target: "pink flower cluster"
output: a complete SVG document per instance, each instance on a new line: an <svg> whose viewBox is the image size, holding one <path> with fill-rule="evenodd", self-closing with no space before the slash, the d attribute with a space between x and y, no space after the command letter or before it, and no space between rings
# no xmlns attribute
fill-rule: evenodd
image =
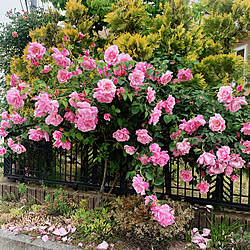
<svg viewBox="0 0 250 250"><path fill-rule="evenodd" d="M192 119L187 122L186 121L185 119L180 121L183 123L179 125L179 129L182 130L186 131L186 133L190 135L197 130L200 126L204 126L206 123L206 122L203 117L202 115L198 115L193 119Z"/></svg>
<svg viewBox="0 0 250 250"><path fill-rule="evenodd" d="M188 154L190 149L191 149L191 146L189 142L188 143L188 138L185 138L182 142L178 142L176 145L176 149L174 151L173 149L173 154L175 157L182 156Z"/></svg>
<svg viewBox="0 0 250 250"><path fill-rule="evenodd" d="M99 102L104 103L111 103L114 97L115 97L116 87L113 83L112 80L107 79L103 79L99 81L97 85L98 85L98 88L94 88L94 92L95 90L93 97L97 99Z"/></svg>
<svg viewBox="0 0 250 250"><path fill-rule="evenodd" d="M139 129L141 130L137 130L136 133L137 137L137 141L143 144L147 144L151 142L153 140L151 136L148 135L148 131L145 129Z"/></svg>
<svg viewBox="0 0 250 250"><path fill-rule="evenodd" d="M15 144L13 140L10 138L8 140L8 145L11 149L12 150L18 154L20 154L26 151L26 148L22 145L19 143Z"/></svg>
<svg viewBox="0 0 250 250"><path fill-rule="evenodd" d="M247 148L243 149L244 148L241 149L243 153L248 154L250 154L250 141L246 140L248 141L245 141L241 144Z"/></svg>
<svg viewBox="0 0 250 250"><path fill-rule="evenodd" d="M73 92L69 95L70 99L69 100L69 104L75 108L77 108L77 104L78 102L82 102L84 100L83 96L84 95L80 93L79 95L75 90L74 92Z"/></svg>
<svg viewBox="0 0 250 250"><path fill-rule="evenodd" d="M7 102L11 105L13 105L15 109L19 109L17 108L22 107L24 106L24 102L22 97L20 95L20 91L16 88L15 87L11 88L11 89L7 91L6 96Z"/></svg>
<svg viewBox="0 0 250 250"><path fill-rule="evenodd" d="M197 185L198 189L199 189L201 194L207 193L209 190L210 184L205 181L201 181L201 183Z"/></svg>
<svg viewBox="0 0 250 250"><path fill-rule="evenodd" d="M49 137L48 133L42 130L38 127L35 129L31 129L28 131L29 137L29 139L35 141L39 141L44 138L46 138L44 139L48 142L49 141Z"/></svg>
<svg viewBox="0 0 250 250"><path fill-rule="evenodd" d="M155 91L152 89L154 88L148 87L147 92L147 99L149 103L153 102L155 99Z"/></svg>
<svg viewBox="0 0 250 250"><path fill-rule="evenodd" d="M32 43L29 44L28 53L29 55L27 59L34 59L38 60L42 59L42 58L46 51L46 48L43 46L44 45L36 42Z"/></svg>
<svg viewBox="0 0 250 250"><path fill-rule="evenodd" d="M140 70L134 69L132 73L129 74L128 78L130 81L130 86L134 88L135 88L136 92L138 90L139 86L141 86L145 85L144 81L145 77L144 73Z"/></svg>
<svg viewBox="0 0 250 250"><path fill-rule="evenodd" d="M104 54L104 58L105 62L109 65L116 65L119 61L119 50L117 46L118 45L113 45L109 47L108 47L105 52Z"/></svg>
<svg viewBox="0 0 250 250"><path fill-rule="evenodd" d="M153 164L155 166L159 165L159 166L163 167L162 166L166 165L170 158L168 154L167 155L168 151L161 151L161 149L160 147L156 142L149 147L150 152L154 153L152 154L154 155L149 157L150 160Z"/></svg>
<svg viewBox="0 0 250 250"><path fill-rule="evenodd" d="M70 150L71 146L71 143L68 141L67 140L63 143L61 140L62 136L62 132L56 130L55 132L54 130L53 137L55 140L54 144L52 145L58 148L62 147L64 149Z"/></svg>
<svg viewBox="0 0 250 250"><path fill-rule="evenodd" d="M53 48L52 51L56 52L53 54L52 53L52 57L58 65L64 68L69 67L71 62L69 58L66 57L69 55L69 51L65 49L61 50L63 51L61 53L57 48Z"/></svg>
<svg viewBox="0 0 250 250"><path fill-rule="evenodd" d="M7 151L4 147L0 146L0 156L4 156Z"/></svg>
<svg viewBox="0 0 250 250"><path fill-rule="evenodd" d="M85 70L92 71L97 67L96 64L95 60L86 56L83 56L84 62L85 63L80 63L80 66Z"/></svg>
<svg viewBox="0 0 250 250"><path fill-rule="evenodd" d="M129 131L125 128L124 128L120 130L117 130L117 131L113 133L113 139L114 137L117 141L121 142L128 141L130 137L129 135Z"/></svg>
<svg viewBox="0 0 250 250"><path fill-rule="evenodd" d="M185 70L184 69L180 69L177 74L177 78L181 81L183 81L183 82L191 80L193 77L192 73L191 75L191 71L189 68Z"/></svg>
<svg viewBox="0 0 250 250"><path fill-rule="evenodd" d="M245 101L245 97L233 97L232 94L232 87L230 86L221 86L217 95L218 97L218 101L222 103L223 101L225 104L226 110L230 109L228 110L231 112L235 112L241 109L241 105L245 105L249 104Z"/></svg>
<svg viewBox="0 0 250 250"><path fill-rule="evenodd" d="M92 131L90 130L95 130L97 122L98 122L97 115L98 111L97 107L93 107L87 102L78 102L77 106L78 108L78 110L76 114L76 118L77 118L75 126L76 127L83 132Z"/></svg>

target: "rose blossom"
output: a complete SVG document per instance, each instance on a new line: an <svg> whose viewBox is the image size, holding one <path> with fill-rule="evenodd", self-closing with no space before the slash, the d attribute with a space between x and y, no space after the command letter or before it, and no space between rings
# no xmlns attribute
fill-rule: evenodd
<svg viewBox="0 0 250 250"><path fill-rule="evenodd" d="M117 46L118 45L113 45L109 47L105 50L104 57L105 62L109 65L114 65L118 63L119 57L118 58L119 54L119 50Z"/></svg>
<svg viewBox="0 0 250 250"><path fill-rule="evenodd" d="M228 163L229 166L236 168L242 168L244 166L245 162L240 156L240 154L232 154L230 157L230 161Z"/></svg>
<svg viewBox="0 0 250 250"><path fill-rule="evenodd" d="M71 123L75 123L76 119L76 115L71 111L67 112L66 112L64 116L65 119Z"/></svg>
<svg viewBox="0 0 250 250"><path fill-rule="evenodd" d="M153 207L157 205L158 204L154 201L157 201L157 197L154 195L149 195L151 196L146 196L145 199L145 206L147 206L152 200L153 202L151 203L151 207Z"/></svg>
<svg viewBox="0 0 250 250"><path fill-rule="evenodd" d="M145 165L149 163L150 161L150 159L148 158L149 157L144 154L142 157L140 157L138 151L136 154L138 155L138 159L140 160L143 165Z"/></svg>
<svg viewBox="0 0 250 250"><path fill-rule="evenodd" d="M173 74L172 76L173 72L169 71L168 71L163 75L161 76L160 81L161 84L165 85L169 82L171 81Z"/></svg>
<svg viewBox="0 0 250 250"><path fill-rule="evenodd" d="M16 87L16 84L20 82L19 79L19 78L16 74L12 74L14 75L11 75L11 80L10 84L12 87Z"/></svg>
<svg viewBox="0 0 250 250"><path fill-rule="evenodd" d="M243 133L245 135L250 135L250 123L244 123L243 126L243 128L241 128L241 133Z"/></svg>
<svg viewBox="0 0 250 250"><path fill-rule="evenodd" d="M24 103L24 102L21 97L20 95L20 91L16 88L11 88L11 89L7 91L6 97L7 101L10 105L13 105L15 109L18 109L19 107L23 107Z"/></svg>
<svg viewBox="0 0 250 250"><path fill-rule="evenodd" d="M188 81L193 78L193 74L192 76L191 71L189 68L185 70L184 69L180 69L177 74L177 78L181 81Z"/></svg>
<svg viewBox="0 0 250 250"><path fill-rule="evenodd" d="M207 193L209 190L210 184L205 181L201 181L201 183L197 185L198 189L199 189L201 194Z"/></svg>
<svg viewBox="0 0 250 250"><path fill-rule="evenodd" d="M201 165L214 165L215 163L216 156L210 153L205 152L201 155L200 155L197 161L197 163L199 163Z"/></svg>
<svg viewBox="0 0 250 250"><path fill-rule="evenodd" d="M12 35L14 38L18 37L18 34L15 30L13 33L12 31Z"/></svg>
<svg viewBox="0 0 250 250"><path fill-rule="evenodd" d="M218 100L220 103L222 102L229 103L232 101L233 98L232 95L232 87L230 86L222 86L224 87L220 87L218 94L217 92Z"/></svg>
<svg viewBox="0 0 250 250"><path fill-rule="evenodd" d="M44 45L36 42L33 43L29 43L29 45L28 52L30 57L29 59L33 58L38 60L42 58L46 51L46 48L43 46Z"/></svg>
<svg viewBox="0 0 250 250"><path fill-rule="evenodd" d="M124 128L120 130L117 130L117 131L113 133L113 138L114 138L118 141L128 141L130 137L129 135L129 131L125 128Z"/></svg>
<svg viewBox="0 0 250 250"><path fill-rule="evenodd" d="M10 125L8 120L2 120L1 123L0 127L1 126L3 128L12 128L12 126Z"/></svg>
<svg viewBox="0 0 250 250"><path fill-rule="evenodd" d="M109 121L110 121L110 117L111 115L107 113L105 114L104 115L104 120Z"/></svg>
<svg viewBox="0 0 250 250"><path fill-rule="evenodd" d="M186 131L186 133L190 135L197 130L200 126L204 126L206 123L206 122L203 117L202 115L196 115L198 116L193 119L189 120L188 123L185 119L180 121L183 123L179 125L179 129L182 130Z"/></svg>
<svg viewBox="0 0 250 250"><path fill-rule="evenodd" d="M193 178L191 172L187 170L180 170L180 176L182 180L186 182L190 182Z"/></svg>
<svg viewBox="0 0 250 250"><path fill-rule="evenodd" d="M154 88L148 87L147 92L147 99L149 103L153 102L155 99L155 91L152 89Z"/></svg>
<svg viewBox="0 0 250 250"><path fill-rule="evenodd" d="M44 69L39 73L43 74L47 74L52 68L47 65L44 65Z"/></svg>
<svg viewBox="0 0 250 250"><path fill-rule="evenodd" d="M12 150L18 154L20 154L26 151L26 148L22 145L19 143L17 144L12 144L10 147Z"/></svg>
<svg viewBox="0 0 250 250"><path fill-rule="evenodd" d="M233 172L233 168L230 166L229 166L225 169L224 174L226 174L224 175L231 176L232 172Z"/></svg>
<svg viewBox="0 0 250 250"><path fill-rule="evenodd" d="M138 86L141 86L146 84L144 83L143 82L145 77L144 73L140 70L136 70L136 69L131 73L130 73L128 77L130 81L130 86L134 88L138 88Z"/></svg>
<svg viewBox="0 0 250 250"><path fill-rule="evenodd" d="M206 172L209 174L215 175L223 173L227 166L226 163L222 162L216 161L214 165L209 166Z"/></svg>
<svg viewBox="0 0 250 250"><path fill-rule="evenodd" d="M53 48L52 51L56 52L53 54L52 53L52 57L58 65L64 68L68 67L69 65L70 67L70 59L65 56L68 56L69 55L69 51L65 49L61 50L63 51L61 53L57 48Z"/></svg>
<svg viewBox="0 0 250 250"><path fill-rule="evenodd" d="M153 164L155 166L160 165L161 167L165 165L166 165L170 158L168 154L167 155L168 151L160 151L160 149L159 145L155 143L150 146L150 151L154 153L154 155L152 156L150 156L150 160ZM158 147L155 146L153 145L157 145ZM153 146L155 147L153 148L152 148Z"/></svg>
<svg viewBox="0 0 250 250"><path fill-rule="evenodd" d="M145 193L145 189L148 189L149 188L149 184L146 182L144 182L142 177L141 177L138 173L136 177L135 175L133 178L133 183L132 185L136 192L137 193L143 195L147 194Z"/></svg>
<svg viewBox="0 0 250 250"><path fill-rule="evenodd" d="M0 146L0 156L4 156L4 155L7 151L4 147Z"/></svg>
<svg viewBox="0 0 250 250"><path fill-rule="evenodd" d="M150 114L150 118L148 123L150 124L154 123L152 124L155 125L159 122L159 118L160 118L162 112L156 107L152 110L152 113Z"/></svg>
<svg viewBox="0 0 250 250"><path fill-rule="evenodd" d="M96 64L95 59L89 58L87 56L83 56L84 62L85 63L80 63L81 67L85 70L93 71L96 67Z"/></svg>
<svg viewBox="0 0 250 250"><path fill-rule="evenodd" d="M63 120L63 118L57 113L52 113L54 114L50 114L45 120L45 122L47 125L51 125L50 124L54 126L58 126Z"/></svg>
<svg viewBox="0 0 250 250"><path fill-rule="evenodd" d="M241 110L241 105L245 105L249 104L245 101L245 96L243 97L233 97L232 101L228 104L223 105L227 108L225 109L228 110L228 108L230 112L235 112L239 110L240 108Z"/></svg>
<svg viewBox="0 0 250 250"><path fill-rule="evenodd" d="M59 83L63 83L67 82L68 79L71 79L72 75L72 74L70 71L69 73L67 69L61 69L60 71L59 69L57 76Z"/></svg>
<svg viewBox="0 0 250 250"><path fill-rule="evenodd" d="M75 90L74 92L73 92L69 95L70 99L69 100L69 104L75 108L77 108L77 104L78 102L82 102L84 100L83 96L84 95L80 93L79 95Z"/></svg>
<svg viewBox="0 0 250 250"><path fill-rule="evenodd" d="M171 95L170 94L168 98L164 103L164 105L166 113L172 114L172 111L174 107L175 103L175 98Z"/></svg>
<svg viewBox="0 0 250 250"><path fill-rule="evenodd" d="M231 180L234 181L238 181L238 175L231 175Z"/></svg>
<svg viewBox="0 0 250 250"><path fill-rule="evenodd" d="M5 137L9 134L7 133L9 132L5 131L5 129L0 127L0 136Z"/></svg>
<svg viewBox="0 0 250 250"><path fill-rule="evenodd" d="M127 154L133 155L135 152L135 148L132 146L125 145L124 148Z"/></svg>
<svg viewBox="0 0 250 250"><path fill-rule="evenodd" d="M224 162L228 162L230 159L230 155L229 157L230 152L230 148L227 146L222 146L221 149L220 147L216 153L217 157L218 157L218 161Z"/></svg>
<svg viewBox="0 0 250 250"><path fill-rule="evenodd" d="M182 142L178 142L176 145L176 148L179 154L179 155L183 155L188 154L190 149L191 149L191 146L189 142L187 142L188 140L188 138L185 138Z"/></svg>
<svg viewBox="0 0 250 250"><path fill-rule="evenodd" d="M99 81L97 85L98 85L98 88L94 88L95 93L94 91L93 97L97 99L99 101L97 102L106 103L111 103L114 97L115 97L116 87L113 83L112 80L108 79L103 79Z"/></svg>
<svg viewBox="0 0 250 250"><path fill-rule="evenodd" d="M221 131L221 132L225 130L226 128L225 124L225 120L222 118L220 114L215 114L215 116L214 117L210 117L209 124L209 128L213 131L217 132Z"/></svg>
<svg viewBox="0 0 250 250"><path fill-rule="evenodd" d="M79 39L81 39L82 40L84 36L84 33L83 35L80 31L78 35Z"/></svg>
<svg viewBox="0 0 250 250"><path fill-rule="evenodd" d="M163 227L165 227L174 223L175 222L174 219L175 219L174 214L174 210L170 208L167 204L165 204L159 207L157 206L153 206L151 209L154 216L154 220L158 221Z"/></svg>
<svg viewBox="0 0 250 250"><path fill-rule="evenodd" d="M148 131L146 129L142 129L140 130L136 130L136 134L138 137L137 136L137 141L143 143L141 144L146 144L151 142L153 140L152 137L151 138L148 134Z"/></svg>
<svg viewBox="0 0 250 250"><path fill-rule="evenodd" d="M31 129L28 131L29 137L29 139L35 141L40 141L43 137L44 139L44 131L41 130Z"/></svg>
<svg viewBox="0 0 250 250"><path fill-rule="evenodd" d="M248 141L243 142L242 146L243 145L247 148L245 149L241 149L243 153L248 154L250 154L250 141L246 140Z"/></svg>

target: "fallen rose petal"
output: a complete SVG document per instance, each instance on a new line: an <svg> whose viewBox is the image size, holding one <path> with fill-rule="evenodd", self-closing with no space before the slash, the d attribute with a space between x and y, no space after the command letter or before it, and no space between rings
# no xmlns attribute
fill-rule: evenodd
<svg viewBox="0 0 250 250"><path fill-rule="evenodd" d="M75 227L71 229L71 233L74 233L76 231L76 227Z"/></svg>
<svg viewBox="0 0 250 250"><path fill-rule="evenodd" d="M44 235L42 238L43 241L46 242L50 239L49 238L47 235Z"/></svg>
<svg viewBox="0 0 250 250"><path fill-rule="evenodd" d="M108 244L106 241L103 241L102 243L97 246L97 249L107 249L109 245Z"/></svg>
<svg viewBox="0 0 250 250"><path fill-rule="evenodd" d="M47 231L53 231L55 229L55 225L53 225L47 229L49 230Z"/></svg>
<svg viewBox="0 0 250 250"><path fill-rule="evenodd" d="M68 234L68 233L64 228L60 228L59 230L59 234L60 236L64 236Z"/></svg>
<svg viewBox="0 0 250 250"><path fill-rule="evenodd" d="M63 242L67 241L67 236L66 236L62 238L62 240Z"/></svg>

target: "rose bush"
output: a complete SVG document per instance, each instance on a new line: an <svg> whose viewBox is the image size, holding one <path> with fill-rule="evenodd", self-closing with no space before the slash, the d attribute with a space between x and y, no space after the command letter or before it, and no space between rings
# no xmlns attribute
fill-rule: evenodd
<svg viewBox="0 0 250 250"><path fill-rule="evenodd" d="M204 172L202 181L198 184L196 173L193 177L187 172L181 172L181 178L186 182L193 182L202 193L208 192L212 175L223 174L229 175L234 182L239 171L249 159L249 142L246 137L249 133L249 112L246 99L230 86L219 88L213 93L209 93L189 87L184 87L182 83L190 80L194 77L189 69L180 69L176 72L169 72L163 67L156 68L146 62L135 62L129 55L120 54L118 46L112 45L105 51L103 60L94 59L95 55L87 53L83 56L74 57L69 48L57 48L47 51L43 45L36 42L29 44L26 57L32 69L39 75L39 79L34 80L31 87L23 82L17 75L13 75L10 88L6 93L6 98L11 108L1 114L1 122L0 135L6 137L10 131L14 131L24 125L37 124L34 128L23 132L18 138L8 138L7 154L2 147L1 154L7 155L12 151L19 153L25 152L25 147L20 143L27 138L34 141L44 140L53 142L53 146L69 150L71 146L71 141L76 138L86 144L97 145L99 152L99 162L112 168L124 165L124 159L118 153L123 152L126 159L125 164L132 166L133 170L127 173L127 178L133 178L133 185L138 193L144 195L146 190L150 187L161 187L165 181L161 171L156 171L168 163L170 157L182 157L190 163L197 167L197 173ZM160 201L155 201L155 205L149 204L155 219L164 227L174 222L174 212L168 205L160 205ZM24 112L31 107L35 111L31 114ZM47 66L48 61L53 62Z"/></svg>

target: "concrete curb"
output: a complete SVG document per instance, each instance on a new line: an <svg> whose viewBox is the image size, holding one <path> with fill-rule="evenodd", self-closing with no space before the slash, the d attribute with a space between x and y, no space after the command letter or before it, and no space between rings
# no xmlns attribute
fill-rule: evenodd
<svg viewBox="0 0 250 250"><path fill-rule="evenodd" d="M0 250L51 250L75 250L78 248L76 247L70 246L50 241L44 242L41 239L37 239L31 242L30 237L26 235L21 234L19 235L15 235L11 232L6 230L1 230L0 228Z"/></svg>

